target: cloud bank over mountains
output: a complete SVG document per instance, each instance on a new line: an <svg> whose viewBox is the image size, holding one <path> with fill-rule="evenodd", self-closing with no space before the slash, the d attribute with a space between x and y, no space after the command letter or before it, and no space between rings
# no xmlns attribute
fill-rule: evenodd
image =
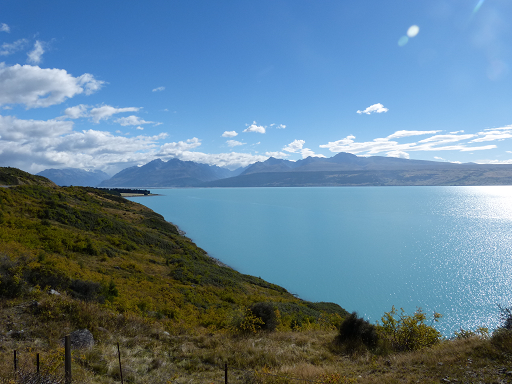
<svg viewBox="0 0 512 384"><path fill-rule="evenodd" d="M252 112L249 106L242 117L237 116L238 122L210 128L210 119L203 125L215 132L215 140L196 133L186 120L169 123L151 108L151 100L171 94L174 85L162 78L148 82L144 94L133 92L129 87L123 88L110 78L103 78L98 68L82 67L78 60L60 68L51 60L66 54L54 55L60 41L41 37L36 30L29 35L15 36L17 28L0 21L0 34L5 40L0 47L0 165L17 167L35 173L47 168L96 168L112 174L124 168L149 162L157 158L165 160L175 158L226 167L233 169L272 157L297 160L308 157L325 157L331 153L346 152L363 156L379 155L409 159L412 153L431 153L431 158L444 159L438 152L466 153L471 152L481 153L497 148L499 143L512 139L512 125L482 129L475 133L468 133L463 130L438 129L434 126L418 127L386 126L383 134L370 134L367 125L357 125L354 121L376 124L404 112L396 102L380 99L383 103L371 104L376 97L366 95L350 107L340 103L330 109L338 109L347 115L336 122L337 126L303 127L302 133L293 130L303 121L301 106L292 106L288 116L297 115L294 123L279 120L282 115L260 116L266 112ZM129 102L116 103L121 92L134 93ZM503 156L502 160L491 159L489 163L512 163ZM165 106L158 111L176 111ZM408 37L414 37L420 29L415 29ZM136 77L141 73L134 72L131 76Z"/></svg>

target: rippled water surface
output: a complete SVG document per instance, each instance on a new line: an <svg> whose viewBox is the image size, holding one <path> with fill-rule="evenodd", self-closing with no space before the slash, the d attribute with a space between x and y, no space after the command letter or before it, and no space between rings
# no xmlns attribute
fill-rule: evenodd
<svg viewBox="0 0 512 384"><path fill-rule="evenodd" d="M151 191L164 196L132 198L156 211L185 231L196 243L210 254L243 273L259 276L311 301L332 301L373 321L377 320L394 305L412 313L418 306L429 312L436 311L444 314L439 327L446 336L461 328L472 329L482 326L494 328L500 323L498 305L512 305L512 186L494 187L391 187L168 189Z"/></svg>

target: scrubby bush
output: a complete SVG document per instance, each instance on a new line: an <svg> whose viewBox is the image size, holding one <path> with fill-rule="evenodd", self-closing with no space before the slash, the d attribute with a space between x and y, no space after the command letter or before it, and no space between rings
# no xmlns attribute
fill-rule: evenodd
<svg viewBox="0 0 512 384"><path fill-rule="evenodd" d="M367 349L373 349L377 346L378 340L377 328L362 318L358 317L356 312L353 312L342 322L339 328L339 332L335 339L335 344L347 353L355 353Z"/></svg>
<svg viewBox="0 0 512 384"><path fill-rule="evenodd" d="M442 316L441 314L434 312L430 325L425 324L427 317L420 307L411 315L406 315L402 307L399 316L394 306L390 312L386 312L381 319L382 324L379 328L380 335L388 341L392 349L396 351L407 351L418 350L422 348L431 346L439 342L442 336L440 332L435 329L432 324L438 321Z"/></svg>
<svg viewBox="0 0 512 384"><path fill-rule="evenodd" d="M257 317L261 319L263 323L261 329L269 331L275 331L279 323L277 315L276 310L272 304L267 302L261 302L253 304L250 308L251 312Z"/></svg>

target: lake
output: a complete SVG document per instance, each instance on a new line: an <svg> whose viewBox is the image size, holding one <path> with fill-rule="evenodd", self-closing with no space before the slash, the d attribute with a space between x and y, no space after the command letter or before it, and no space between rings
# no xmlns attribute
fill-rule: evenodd
<svg viewBox="0 0 512 384"><path fill-rule="evenodd" d="M153 189L159 196L129 198L154 210L185 231L189 237L212 256L243 273L254 275L281 286L308 301L331 301L374 322L393 307L403 307L410 314L419 306L429 314L435 311L444 315L437 327L448 337L461 328L474 329L483 326L493 329L500 324L498 304L504 306L512 305L512 186L487 187L354 187L183 189Z"/></svg>

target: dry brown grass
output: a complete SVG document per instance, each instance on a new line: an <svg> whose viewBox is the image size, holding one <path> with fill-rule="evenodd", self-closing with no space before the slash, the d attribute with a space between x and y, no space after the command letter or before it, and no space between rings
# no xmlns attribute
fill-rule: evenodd
<svg viewBox="0 0 512 384"><path fill-rule="evenodd" d="M221 383L224 379L224 364L228 363L230 383L249 383L262 384L322 382L333 383L440 383L442 379L460 383L510 383L510 354L492 343L490 339L475 337L462 340L445 341L434 347L419 351L381 356L366 353L355 356L344 356L333 352L332 343L336 333L331 331L286 332L264 333L247 336L241 336L224 333L211 334L204 331L196 335L172 336L157 328L144 334L132 337L121 337L110 333L90 350L75 352L74 375L81 378L81 382L94 384L120 382L116 342L120 343L121 348L124 380L130 383L175 384L196 383ZM20 340L1 351L2 362L0 368L4 373L13 367L9 360L12 353L9 349L16 346L25 360L26 367L31 364L35 350L31 349L35 340ZM55 350L42 348L41 354L55 355Z"/></svg>

